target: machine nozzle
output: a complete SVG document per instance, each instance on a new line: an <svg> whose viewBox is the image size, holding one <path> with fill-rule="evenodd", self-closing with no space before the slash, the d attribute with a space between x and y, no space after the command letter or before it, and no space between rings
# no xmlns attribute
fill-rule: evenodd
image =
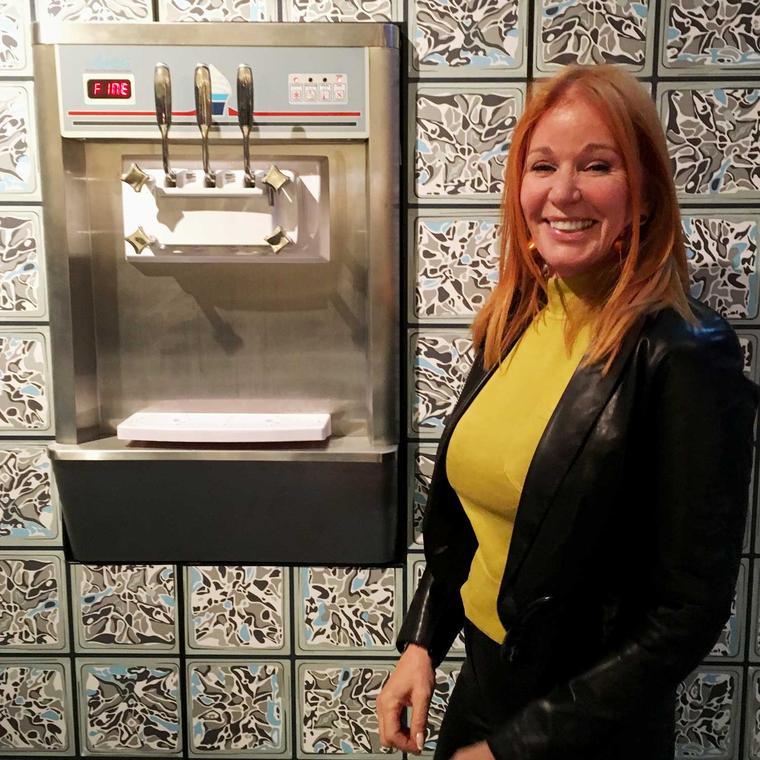
<svg viewBox="0 0 760 760"><path fill-rule="evenodd" d="M176 174L169 168L168 134L171 123L172 112L171 91L171 78L168 66L162 63L157 63L154 72L154 89L157 123L161 134L163 165L166 187L176 187Z"/></svg>
<svg viewBox="0 0 760 760"><path fill-rule="evenodd" d="M251 67L246 64L239 64L237 74L237 91L238 119L243 138L244 175L246 186L252 187L256 184L250 169L250 162L249 139L251 130L253 126L253 77Z"/></svg>
<svg viewBox="0 0 760 760"><path fill-rule="evenodd" d="M212 118L211 85L211 79L209 67L205 64L197 64L195 71L194 83L196 116L201 135L202 159L206 187L214 187L216 184L214 175L210 172L209 163L208 136Z"/></svg>

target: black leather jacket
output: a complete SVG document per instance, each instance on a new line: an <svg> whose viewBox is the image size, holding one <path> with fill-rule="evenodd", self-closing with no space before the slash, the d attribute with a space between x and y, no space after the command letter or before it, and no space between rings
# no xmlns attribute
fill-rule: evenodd
<svg viewBox="0 0 760 760"><path fill-rule="evenodd" d="M527 474L496 606L507 633L501 652L524 699L508 720L487 740L498 760L672 758L675 688L709 652L729 615L736 582L748 501L757 389L743 374L741 349L732 328L706 305L691 301L699 325L693 326L670 308L644 318L627 334L621 351L606 377L597 366L577 369L544 431ZM452 429L488 377L479 354L441 438L423 524L426 569L400 631L398 646L414 641L428 648L437 666L464 623L460 589L467 576L477 543L470 524L445 474L445 458Z"/></svg>

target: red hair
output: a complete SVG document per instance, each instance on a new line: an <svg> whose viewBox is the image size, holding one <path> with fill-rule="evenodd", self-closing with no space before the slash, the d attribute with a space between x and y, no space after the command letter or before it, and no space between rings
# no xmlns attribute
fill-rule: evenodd
<svg viewBox="0 0 760 760"><path fill-rule="evenodd" d="M600 274L587 307L594 313L592 342L582 364L603 363L607 372L627 331L640 316L670 305L690 321L694 320L687 302L688 274L679 210L665 138L656 109L642 85L631 75L612 65L585 67L574 65L535 87L514 132L505 171L505 187L501 209L499 282L473 324L474 346L483 349L486 368L500 362L508 348L534 318L546 302L547 278L534 252L528 249L530 235L519 200L528 146L537 123L548 110L564 101L580 99L594 107L602 116L615 139L627 177L632 222L624 234L619 260ZM647 204L645 223L638 222L644 211L641 198L644 186ZM580 325L569 324L568 336L571 340Z"/></svg>

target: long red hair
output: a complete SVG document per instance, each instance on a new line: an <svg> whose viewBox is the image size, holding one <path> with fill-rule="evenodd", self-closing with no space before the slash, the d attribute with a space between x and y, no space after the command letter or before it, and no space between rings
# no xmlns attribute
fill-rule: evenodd
<svg viewBox="0 0 760 760"><path fill-rule="evenodd" d="M483 349L486 368L497 363L546 302L547 278L534 251L529 250L530 234L520 205L520 191L528 147L536 124L549 109L565 100L582 99L602 114L616 142L627 176L632 222L624 233L620 253L599 277L596 289L588 300L588 308L594 312L592 340L582 364L602 363L605 373L614 360L625 334L641 315L671 306L690 321L694 320L687 302L688 274L678 205L665 138L656 109L642 85L631 75L611 64L590 67L568 66L550 80L535 86L514 132L505 172L505 188L501 208L499 282L473 324L474 346ZM643 186L647 204L645 221L641 224ZM569 340L577 333L578 324L569 324Z"/></svg>

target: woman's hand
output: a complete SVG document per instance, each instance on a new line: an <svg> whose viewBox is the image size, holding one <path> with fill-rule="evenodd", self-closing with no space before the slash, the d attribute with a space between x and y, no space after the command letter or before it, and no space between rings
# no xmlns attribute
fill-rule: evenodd
<svg viewBox="0 0 760 760"><path fill-rule="evenodd" d="M377 699L377 712L380 736L380 742L383 747L393 747L406 752L419 753L423 749L430 700L432 695L435 677L430 656L425 648L415 644L409 644L400 658L394 671L382 689ZM408 705L412 707L412 716L409 728L402 728L401 723L401 714Z"/></svg>
<svg viewBox="0 0 760 760"><path fill-rule="evenodd" d="M491 751L488 745L484 740L475 744L470 745L459 750L452 756L451 760L495 760L494 756Z"/></svg>

